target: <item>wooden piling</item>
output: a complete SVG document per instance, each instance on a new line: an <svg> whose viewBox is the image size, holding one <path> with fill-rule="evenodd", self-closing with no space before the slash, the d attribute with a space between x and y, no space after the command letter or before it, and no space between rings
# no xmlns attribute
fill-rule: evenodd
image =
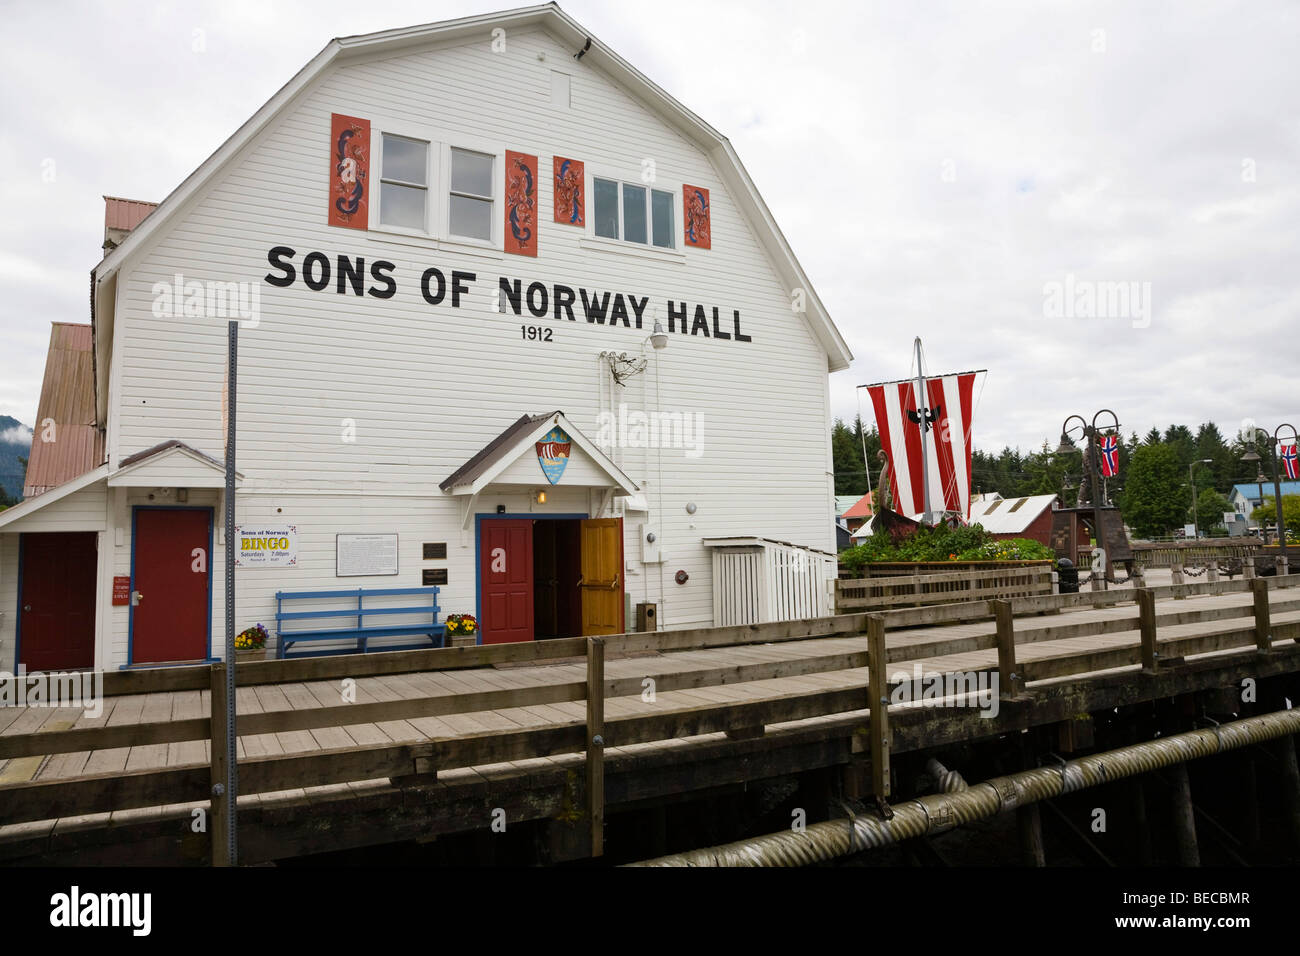
<svg viewBox="0 0 1300 956"><path fill-rule="evenodd" d="M1298 767L1294 735L1286 735L1276 739L1275 750L1281 765L1283 811L1288 823L1293 850L1300 851L1300 767Z"/></svg>
<svg viewBox="0 0 1300 956"><path fill-rule="evenodd" d="M1255 639L1257 650L1264 654L1271 649L1271 627L1268 583L1266 579L1258 578L1251 581L1251 590L1253 595L1255 626Z"/></svg>
<svg viewBox="0 0 1300 956"><path fill-rule="evenodd" d="M891 741L888 716L887 659L884 616L877 614L869 614L867 619L868 629L869 691L871 738L871 762L872 784L875 796L882 801L891 794L890 762L891 756Z"/></svg>
<svg viewBox="0 0 1300 956"><path fill-rule="evenodd" d="M1141 656L1143 672L1154 675L1158 671L1159 657L1157 649L1156 617L1154 592L1149 589L1141 589L1135 592L1139 613L1139 628L1141 636Z"/></svg>
<svg viewBox="0 0 1300 956"><path fill-rule="evenodd" d="M604 739L604 659L605 641L599 637L587 638L587 704L586 793L591 833L592 857L603 856L604 828L604 772L603 761Z"/></svg>
<svg viewBox="0 0 1300 956"><path fill-rule="evenodd" d="M1199 867L1200 861L1188 771L1185 763L1176 763L1170 769L1170 776L1173 787L1171 798L1172 806L1171 818L1174 830L1178 864L1184 867Z"/></svg>
<svg viewBox="0 0 1300 956"><path fill-rule="evenodd" d="M1007 700L1020 695L1024 683L1017 672L1013 609L1011 602L1004 600L994 600L989 603L996 620L998 651L999 693L1000 699Z"/></svg>
<svg viewBox="0 0 1300 956"><path fill-rule="evenodd" d="M226 673L227 664L223 661L212 664L210 670L210 699L211 723L210 768L211 794L209 819L208 823L212 849L212 865L218 867L230 866L229 843L227 833L230 822L230 803L225 790L228 780L228 704Z"/></svg>

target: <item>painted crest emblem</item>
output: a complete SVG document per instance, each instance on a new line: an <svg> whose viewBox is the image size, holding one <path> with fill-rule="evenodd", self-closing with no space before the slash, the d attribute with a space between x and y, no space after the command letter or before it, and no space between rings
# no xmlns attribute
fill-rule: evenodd
<svg viewBox="0 0 1300 956"><path fill-rule="evenodd" d="M542 470L549 482L554 485L558 483L565 469L571 450L571 438L558 426L552 428L536 445L538 459Z"/></svg>

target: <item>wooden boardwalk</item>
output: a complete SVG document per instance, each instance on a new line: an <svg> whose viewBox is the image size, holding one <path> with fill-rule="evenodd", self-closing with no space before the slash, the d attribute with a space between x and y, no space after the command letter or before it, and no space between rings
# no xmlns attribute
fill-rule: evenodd
<svg viewBox="0 0 1300 956"><path fill-rule="evenodd" d="M585 657L506 662L483 666L255 684L237 689L238 720L258 732L239 733L237 748L242 770L245 761L314 754L326 759L344 752L389 753L399 746L437 743L443 758L431 760L439 788L472 783L490 784L582 769L587 702L571 691L590 677ZM797 629L767 625L773 641L675 649L687 631L610 638L603 673L603 720L614 727L639 727L651 718L666 736L651 740L610 732L605 762L667 753L675 761L691 761L693 751L760 736L862 722L871 715L866 703L869 649L863 614L805 623L824 635L799 638ZM206 799L33 819L32 810L7 813L6 804L33 786L167 770L208 770L212 745L208 739L147 740L159 725L207 720L212 705L209 690L194 688L108 695L95 719L76 708L0 708L0 756L7 742L21 740L29 753L0 757L0 850L76 829L109 828L188 814ZM1140 618L1130 591L1114 594L1115 606L1093 606L1104 597L1078 595L1079 607L1059 597L1027 599L1016 607L1012 659L1030 697L1039 688L1143 669ZM1300 590L1237 584L1159 589L1154 604L1163 658L1186 661L1257 646L1258 593L1266 594L1272 641L1294 642L1300 631ZM887 680L914 673L981 672L994 675L1009 665L998 649L998 626L986 606L966 605L886 613ZM322 806L339 797L401 789L403 780L376 761L383 774L301 787L281 787L240 794L240 812L259 806ZM140 730L141 743L41 754L39 736L75 730L108 728ZM510 743L511 758L460 766L444 754L503 738L540 741L533 756L517 756L524 744ZM784 701L825 702L826 712L745 726L744 713L781 717ZM392 710L400 701L428 714L397 719L353 720L335 713ZM728 731L713 729L712 713L727 714Z"/></svg>

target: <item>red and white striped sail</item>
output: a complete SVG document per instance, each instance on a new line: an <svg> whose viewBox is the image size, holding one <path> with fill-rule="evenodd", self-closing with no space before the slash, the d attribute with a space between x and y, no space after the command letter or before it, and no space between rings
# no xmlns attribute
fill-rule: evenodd
<svg viewBox="0 0 1300 956"><path fill-rule="evenodd" d="M935 418L926 436L931 510L937 514L944 511L955 512L969 519L971 476L971 432L973 412L973 388L976 372L958 374L923 378L925 395L918 403L916 380L866 386L870 395L883 448L889 461L894 510L905 515L917 515L925 510L922 456L922 426L911 419L907 413L927 408Z"/></svg>

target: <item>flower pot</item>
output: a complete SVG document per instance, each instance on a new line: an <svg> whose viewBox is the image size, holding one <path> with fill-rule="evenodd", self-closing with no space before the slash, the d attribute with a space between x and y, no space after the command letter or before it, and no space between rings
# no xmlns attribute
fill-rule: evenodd
<svg viewBox="0 0 1300 956"><path fill-rule="evenodd" d="M259 660L267 660L267 648L257 648L244 650L238 649L235 651L236 659L236 663Z"/></svg>

